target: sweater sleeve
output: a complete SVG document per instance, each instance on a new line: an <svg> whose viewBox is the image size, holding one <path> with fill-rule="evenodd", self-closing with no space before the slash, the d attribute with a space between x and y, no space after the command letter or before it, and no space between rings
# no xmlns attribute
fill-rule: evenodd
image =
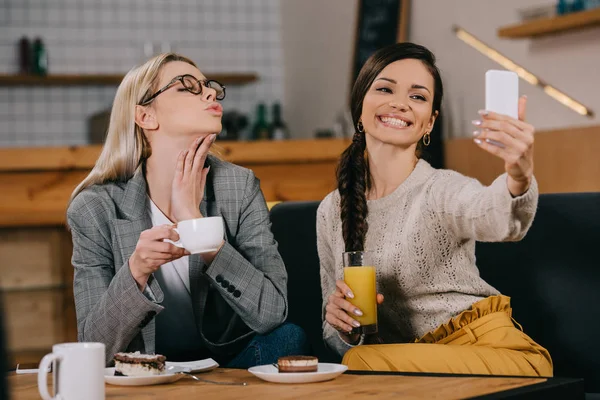
<svg viewBox="0 0 600 400"><path fill-rule="evenodd" d="M537 182L534 177L527 192L517 197L513 197L507 187L507 174L500 175L491 185L486 187L476 180L451 171L443 171L437 176L437 180L431 187L428 204L440 217L459 238L488 242L515 241L521 240L525 235L533 222L538 202L538 187Z"/></svg>

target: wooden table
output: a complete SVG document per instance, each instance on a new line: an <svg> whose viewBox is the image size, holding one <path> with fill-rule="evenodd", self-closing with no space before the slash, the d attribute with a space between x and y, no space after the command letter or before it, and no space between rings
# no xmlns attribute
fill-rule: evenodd
<svg viewBox="0 0 600 400"><path fill-rule="evenodd" d="M545 398L567 398L573 400L584 398L583 380L558 378L547 379L541 378L463 376L435 374L375 373L346 373L332 381L309 384L277 384L264 382L253 376L245 370L219 369L211 372L197 375L205 378L224 381L247 382L249 386L224 386L198 382L186 377L175 383L160 386L126 387L106 385L106 399L113 399L223 399L247 400L262 399L296 399L301 398L312 399L323 398L328 400L371 399L383 400L388 399L452 399L477 398L518 398L536 393ZM9 378L13 400L38 400L37 375L18 375L12 374Z"/></svg>

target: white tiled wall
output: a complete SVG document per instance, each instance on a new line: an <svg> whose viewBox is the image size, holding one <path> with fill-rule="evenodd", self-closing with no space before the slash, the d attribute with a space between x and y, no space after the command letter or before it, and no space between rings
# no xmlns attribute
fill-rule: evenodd
<svg viewBox="0 0 600 400"><path fill-rule="evenodd" d="M156 51L169 48L194 60L205 74L233 72L255 72L260 76L257 83L236 87L229 85L224 105L225 111L235 109L253 116L256 103L261 101L269 104L283 99L283 65L281 43L280 0L0 0L0 74L16 73L18 69L18 41L24 35L32 39L38 36L43 39L49 54L49 73L123 73L146 59L144 45L151 42ZM87 121L89 116L110 107L117 86L86 86L82 87L16 87L12 88L0 87L0 146L77 145L87 143Z"/></svg>

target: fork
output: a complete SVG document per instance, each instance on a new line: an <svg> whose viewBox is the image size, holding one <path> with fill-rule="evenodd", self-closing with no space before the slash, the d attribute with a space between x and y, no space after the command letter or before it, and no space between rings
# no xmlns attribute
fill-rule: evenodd
<svg viewBox="0 0 600 400"><path fill-rule="evenodd" d="M215 381L202 378L200 378L188 372L182 371L181 371L176 373L181 374L188 376L197 381L201 382L214 384L221 385L246 386L249 385L245 382L229 382Z"/></svg>

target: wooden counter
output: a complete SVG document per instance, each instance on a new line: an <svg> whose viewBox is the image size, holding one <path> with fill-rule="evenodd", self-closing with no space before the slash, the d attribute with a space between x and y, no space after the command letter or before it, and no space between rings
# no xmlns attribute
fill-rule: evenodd
<svg viewBox="0 0 600 400"><path fill-rule="evenodd" d="M574 128L537 132L535 137L534 154L534 173L539 184L540 193L589 192L600 191L600 125L590 127ZM489 184L499 175L504 172L504 166L502 160L484 151L474 144L470 138L452 140L446 143L445 148L446 167L457 171L465 175L476 178L485 184Z"/></svg>
<svg viewBox="0 0 600 400"><path fill-rule="evenodd" d="M73 189L91 170L101 150L100 146L80 147L34 148L14 149L0 149L0 189L3 199L0 209L0 227L17 226L56 226L64 223L67 202ZM226 160L252 169L261 181L261 186L267 201L312 200L320 200L335 187L335 169L339 156L350 142L343 140L302 140L298 141L266 142L217 142L217 152Z"/></svg>
<svg viewBox="0 0 600 400"><path fill-rule="evenodd" d="M90 172L101 150L101 146L11 149L0 149L0 190L3 200L0 206L0 227L31 226L55 226L64 224L66 205L73 188ZM349 143L347 140L326 140L322 139L275 142L217 142L217 150L224 159L252 169L261 181L261 186L267 201L320 200L335 187L335 169L339 156ZM535 172L542 193L565 192L600 191L600 126L540 132L536 133L535 158ZM446 166L488 184L503 171L502 161L478 148L470 138L449 140L445 145Z"/></svg>

